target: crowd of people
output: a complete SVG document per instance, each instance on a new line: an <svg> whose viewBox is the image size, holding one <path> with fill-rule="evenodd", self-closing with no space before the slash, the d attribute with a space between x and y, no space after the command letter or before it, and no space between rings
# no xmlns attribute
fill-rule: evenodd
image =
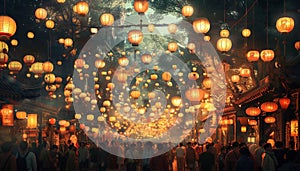
<svg viewBox="0 0 300 171"><path fill-rule="evenodd" d="M259 145L254 144L248 145L244 143L235 142L226 146L216 143L209 143L201 144L189 142L185 144L181 143L177 146L170 148L170 144L157 144L155 145L150 142L142 143L141 142L133 143L127 146L119 142L113 141L109 143L111 149L119 152L112 154L95 145L84 142L79 143L79 146L75 146L69 141L58 146L44 142L38 145L34 142L30 144L24 140L20 142L6 142L1 144L0 153L0 171L300 171L300 152L292 149L286 149L281 142L276 142L274 147L269 143L260 142ZM133 156L126 158L118 157L123 155L113 155L121 153L126 156ZM139 157L147 153L152 158ZM161 152L166 149L172 149L166 152Z"/></svg>

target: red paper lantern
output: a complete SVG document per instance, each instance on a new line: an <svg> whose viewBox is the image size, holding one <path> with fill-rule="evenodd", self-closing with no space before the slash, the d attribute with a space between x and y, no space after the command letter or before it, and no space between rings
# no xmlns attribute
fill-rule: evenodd
<svg viewBox="0 0 300 171"><path fill-rule="evenodd" d="M282 97L284 98L280 98L279 101L281 108L285 110L287 109L290 103L290 99L286 97Z"/></svg>

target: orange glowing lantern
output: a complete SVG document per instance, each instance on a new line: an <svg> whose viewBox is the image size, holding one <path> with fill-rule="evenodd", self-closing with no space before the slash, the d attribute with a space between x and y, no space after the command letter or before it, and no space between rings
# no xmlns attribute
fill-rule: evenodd
<svg viewBox="0 0 300 171"><path fill-rule="evenodd" d="M95 67L99 69L104 68L106 63L104 62L106 61L102 60L99 59L95 61Z"/></svg>
<svg viewBox="0 0 300 171"><path fill-rule="evenodd" d="M196 33L203 33L203 34L207 33L210 29L210 23L208 19L206 18L200 18L194 21L193 22L193 28Z"/></svg>
<svg viewBox="0 0 300 171"><path fill-rule="evenodd" d="M191 80L197 80L199 78L199 74L196 72L190 72L188 75L188 79Z"/></svg>
<svg viewBox="0 0 300 171"><path fill-rule="evenodd" d="M181 97L177 96L174 96L171 98L171 102L175 107L179 107L181 105L182 101Z"/></svg>
<svg viewBox="0 0 300 171"><path fill-rule="evenodd" d="M42 75L44 71L43 70L43 63L41 62L36 62L31 65L31 69L30 69L35 75L40 76Z"/></svg>
<svg viewBox="0 0 300 171"><path fill-rule="evenodd" d="M136 90L132 90L134 91L131 91L130 96L135 99L138 99L140 96L140 91Z"/></svg>
<svg viewBox="0 0 300 171"><path fill-rule="evenodd" d="M248 107L246 110L246 114L249 116L258 116L261 112L261 110L257 107Z"/></svg>
<svg viewBox="0 0 300 171"><path fill-rule="evenodd" d="M232 75L231 77L231 81L234 83L238 83L240 80L240 76L238 75Z"/></svg>
<svg viewBox="0 0 300 171"><path fill-rule="evenodd" d="M5 53L0 52L0 65L3 65L7 63L8 61L8 55Z"/></svg>
<svg viewBox="0 0 300 171"><path fill-rule="evenodd" d="M245 126L241 126L241 132L243 133L247 132L247 127Z"/></svg>
<svg viewBox="0 0 300 171"><path fill-rule="evenodd" d="M85 16L89 11L89 6L87 2L83 1L80 1L76 3L76 12L78 15Z"/></svg>
<svg viewBox="0 0 300 171"><path fill-rule="evenodd" d="M194 102L198 102L202 100L204 98L205 92L204 90L197 88L192 88L188 90L185 93L186 98L191 101Z"/></svg>
<svg viewBox="0 0 300 171"><path fill-rule="evenodd" d="M270 124L275 123L276 122L276 118L271 116L268 116L264 119L265 123Z"/></svg>
<svg viewBox="0 0 300 171"><path fill-rule="evenodd" d="M112 14L108 13L105 13L101 15L100 18L100 23L104 26L109 26L113 25L114 21L114 16Z"/></svg>
<svg viewBox="0 0 300 171"><path fill-rule="evenodd" d="M134 7L135 11L139 13L139 14L143 14L147 11L149 7L148 0L134 0Z"/></svg>
<svg viewBox="0 0 300 171"><path fill-rule="evenodd" d="M168 45L168 49L170 52L174 52L177 51L178 47L178 44L175 42L170 42Z"/></svg>
<svg viewBox="0 0 300 171"><path fill-rule="evenodd" d="M244 68L240 70L240 75L243 77L249 77L251 73L251 70L247 68Z"/></svg>
<svg viewBox="0 0 300 171"><path fill-rule="evenodd" d="M47 15L47 13L46 9L42 8L37 8L35 11L35 15L37 19L41 19L42 20L46 19Z"/></svg>
<svg viewBox="0 0 300 171"><path fill-rule="evenodd" d="M19 119L26 119L26 117L27 113L24 111L17 111L16 114L16 118Z"/></svg>
<svg viewBox="0 0 300 171"><path fill-rule="evenodd" d="M283 17L279 18L276 22L276 26L277 30L281 33L288 33L292 31L294 27L294 19L290 17Z"/></svg>
<svg viewBox="0 0 300 171"><path fill-rule="evenodd" d="M290 101L290 99L286 97L281 98L279 99L279 103L282 109L285 110L289 107Z"/></svg>
<svg viewBox="0 0 300 171"><path fill-rule="evenodd" d="M129 59L125 56L121 56L123 57L118 58L118 62L120 66L125 67L129 64Z"/></svg>
<svg viewBox="0 0 300 171"><path fill-rule="evenodd" d="M205 88L211 88L211 85L212 83L210 78L207 77L203 79L202 83Z"/></svg>
<svg viewBox="0 0 300 171"><path fill-rule="evenodd" d="M248 51L246 55L247 59L249 62L253 62L258 61L259 57L260 56L259 51L255 50L251 50L249 51Z"/></svg>
<svg viewBox="0 0 300 171"><path fill-rule="evenodd" d="M217 49L221 52L228 52L232 47L232 43L230 39L228 38L220 38L217 42Z"/></svg>
<svg viewBox="0 0 300 171"><path fill-rule="evenodd" d="M243 29L242 32L242 36L246 38L250 36L251 34L251 30L246 28L247 29Z"/></svg>
<svg viewBox="0 0 300 171"><path fill-rule="evenodd" d="M54 118L50 118L49 120L49 124L52 125L54 125L56 123L56 119Z"/></svg>
<svg viewBox="0 0 300 171"><path fill-rule="evenodd" d="M79 58L75 60L75 64L74 65L76 69L82 69L83 68L85 64L85 60L81 58Z"/></svg>
<svg viewBox="0 0 300 171"><path fill-rule="evenodd" d="M300 49L300 41L296 41L298 42L295 42L294 46L297 51L299 51Z"/></svg>
<svg viewBox="0 0 300 171"><path fill-rule="evenodd" d="M22 63L21 63L18 61L11 61L8 65L9 71L10 69L11 74L17 74L22 68Z"/></svg>
<svg viewBox="0 0 300 171"><path fill-rule="evenodd" d="M220 37L226 38L229 37L230 33L229 31L230 30L224 29L220 31Z"/></svg>
<svg viewBox="0 0 300 171"><path fill-rule="evenodd" d="M15 34L17 27L16 23L12 18L8 16L2 16L4 15L0 16L0 36L1 40L2 38L4 39L8 39Z"/></svg>
<svg viewBox="0 0 300 171"><path fill-rule="evenodd" d="M3 108L2 110L1 108L2 121L2 125L5 126L13 126L14 124L14 120L13 109L7 108Z"/></svg>
<svg viewBox="0 0 300 171"><path fill-rule="evenodd" d="M273 60L275 55L273 50L269 49L264 49L266 50L262 50L260 54L261 58L264 62L269 62Z"/></svg>
<svg viewBox="0 0 300 171"><path fill-rule="evenodd" d="M129 31L128 35L128 39L130 43L134 46L138 46L143 40L143 33L139 30L133 30Z"/></svg>
<svg viewBox="0 0 300 171"><path fill-rule="evenodd" d="M64 46L67 47L71 47L73 44L73 40L70 38L65 38L64 41Z"/></svg>
<svg viewBox="0 0 300 171"><path fill-rule="evenodd" d="M278 109L278 105L276 103L272 102L265 102L261 105L261 109L265 112L274 112Z"/></svg>
<svg viewBox="0 0 300 171"><path fill-rule="evenodd" d="M166 81L167 82L171 80L172 76L169 72L163 72L162 75L162 80Z"/></svg>
<svg viewBox="0 0 300 171"><path fill-rule="evenodd" d="M31 66L35 61L35 57L32 55L25 55L23 58L24 63L28 66Z"/></svg>
<svg viewBox="0 0 300 171"><path fill-rule="evenodd" d="M257 125L257 121L255 120L249 120L248 123L250 126L256 126Z"/></svg>
<svg viewBox="0 0 300 171"><path fill-rule="evenodd" d="M54 65L49 61L47 61L43 63L43 70L45 73L49 73L53 71L54 67Z"/></svg>
<svg viewBox="0 0 300 171"><path fill-rule="evenodd" d="M184 6L183 5L182 11L181 11L183 16L185 17L189 17L193 15L194 11L194 8L192 6L188 5Z"/></svg>
<svg viewBox="0 0 300 171"><path fill-rule="evenodd" d="M51 73L49 73L44 76L44 80L47 84L51 84L55 82L55 75Z"/></svg>
<svg viewBox="0 0 300 171"><path fill-rule="evenodd" d="M37 114L28 114L27 121L27 128L36 128L37 126Z"/></svg>
<svg viewBox="0 0 300 171"><path fill-rule="evenodd" d="M46 28L51 29L53 29L55 25L55 22L52 20L47 20L46 23Z"/></svg>
<svg viewBox="0 0 300 171"><path fill-rule="evenodd" d="M298 120L292 120L291 123L291 136L298 136Z"/></svg>
<svg viewBox="0 0 300 171"><path fill-rule="evenodd" d="M144 64L148 64L151 63L152 59L152 56L149 54L143 54L141 57L141 59Z"/></svg>

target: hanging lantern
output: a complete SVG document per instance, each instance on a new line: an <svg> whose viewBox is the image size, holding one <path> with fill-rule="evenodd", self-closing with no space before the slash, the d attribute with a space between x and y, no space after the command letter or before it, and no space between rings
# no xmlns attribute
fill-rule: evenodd
<svg viewBox="0 0 300 171"><path fill-rule="evenodd" d="M21 63L18 61L11 61L8 65L9 71L10 69L11 74L17 74L22 68L22 63Z"/></svg>
<svg viewBox="0 0 300 171"><path fill-rule="evenodd" d="M268 116L264 119L265 123L270 124L275 123L276 122L276 118L271 116Z"/></svg>
<svg viewBox="0 0 300 171"><path fill-rule="evenodd" d="M16 114L16 118L18 119L22 119L20 120L26 119L26 117L27 113L24 111L17 111Z"/></svg>
<svg viewBox="0 0 300 171"><path fill-rule="evenodd" d="M44 76L44 80L47 84L51 84L55 82L55 75L51 73L49 73Z"/></svg>
<svg viewBox="0 0 300 171"><path fill-rule="evenodd" d="M228 52L232 47L232 43L230 39L228 38L220 38L217 42L217 49L221 52Z"/></svg>
<svg viewBox="0 0 300 171"><path fill-rule="evenodd" d="M290 128L291 126L291 136L298 136L298 120L292 120L290 126L291 124Z"/></svg>
<svg viewBox="0 0 300 171"><path fill-rule="evenodd" d="M183 5L182 11L182 15L185 17L189 17L193 15L194 11L193 7L189 5L185 5L184 7Z"/></svg>
<svg viewBox="0 0 300 171"><path fill-rule="evenodd" d="M168 27L168 32L171 34L175 34L177 32L177 28L176 24L169 24Z"/></svg>
<svg viewBox="0 0 300 171"><path fill-rule="evenodd" d="M25 55L23 58L24 63L28 66L31 66L35 61L35 57L32 55Z"/></svg>
<svg viewBox="0 0 300 171"><path fill-rule="evenodd" d="M232 75L231 77L231 81L234 83L238 83L240 80L240 76L238 75Z"/></svg>
<svg viewBox="0 0 300 171"><path fill-rule="evenodd" d="M210 36L206 35L204 37L204 41L208 42L209 40L210 42Z"/></svg>
<svg viewBox="0 0 300 171"><path fill-rule="evenodd" d="M54 118L50 118L49 120L49 124L52 125L54 125L56 123L56 119Z"/></svg>
<svg viewBox="0 0 300 171"><path fill-rule="evenodd" d="M123 82L123 83L127 81L127 79L128 75L126 73L122 72L121 72L117 74L117 77L118 81Z"/></svg>
<svg viewBox="0 0 300 171"><path fill-rule="evenodd" d="M241 132L243 133L247 132L247 127L245 126L241 126Z"/></svg>
<svg viewBox="0 0 300 171"><path fill-rule="evenodd" d="M64 46L67 47L71 47L73 44L73 40L70 38L65 38L64 41Z"/></svg>
<svg viewBox="0 0 300 171"><path fill-rule="evenodd" d="M9 49L8 45L3 41L0 41L0 52L5 53L7 54Z"/></svg>
<svg viewBox="0 0 300 171"><path fill-rule="evenodd" d="M29 39L33 39L34 37L34 33L33 32L29 32L28 31L27 36Z"/></svg>
<svg viewBox="0 0 300 171"><path fill-rule="evenodd" d="M156 27L152 24L149 24L148 26L148 30L150 33L154 32L155 28Z"/></svg>
<svg viewBox="0 0 300 171"><path fill-rule="evenodd" d="M64 40L65 42L64 38L59 38L58 41L59 44L64 44Z"/></svg>
<svg viewBox="0 0 300 171"><path fill-rule="evenodd" d="M144 64L148 64L151 63L152 59L152 56L149 54L144 54L141 56L141 60Z"/></svg>
<svg viewBox="0 0 300 171"><path fill-rule="evenodd" d="M13 46L17 46L18 45L18 41L16 39L12 39L11 42L12 47ZM0 49L0 51L1 51L1 50Z"/></svg>
<svg viewBox="0 0 300 171"><path fill-rule="evenodd" d="M75 132L76 130L76 129L75 125L70 125L69 130L69 132Z"/></svg>
<svg viewBox="0 0 300 171"><path fill-rule="evenodd" d="M171 42L169 43L168 44L168 49L170 52L174 52L177 51L178 47L178 44L175 42Z"/></svg>
<svg viewBox="0 0 300 171"><path fill-rule="evenodd" d="M143 33L139 30L132 30L130 31L129 31L128 35L128 39L130 43L134 46L137 46L142 42L143 38Z"/></svg>
<svg viewBox="0 0 300 171"><path fill-rule="evenodd" d="M75 68L80 70L81 69L83 68L85 64L85 60L81 58L79 58L75 60L74 65Z"/></svg>
<svg viewBox="0 0 300 171"><path fill-rule="evenodd" d="M37 114L28 114L27 121L27 128L36 128L37 126Z"/></svg>
<svg viewBox="0 0 300 171"><path fill-rule="evenodd" d="M129 59L125 56L121 56L123 57L118 58L118 63L120 66L125 67L129 64Z"/></svg>
<svg viewBox="0 0 300 171"><path fill-rule="evenodd" d="M7 108L3 108L2 110L1 108L2 122L2 126L13 126L14 124L14 120L13 109Z"/></svg>
<svg viewBox="0 0 300 171"><path fill-rule="evenodd" d="M261 109L265 112L274 112L278 109L278 105L276 103L272 102L265 102L261 105Z"/></svg>
<svg viewBox="0 0 300 171"><path fill-rule="evenodd" d="M294 19L290 17L283 17L279 18L276 22L276 26L277 30L281 33L288 33L292 31L294 27Z"/></svg>
<svg viewBox="0 0 300 171"><path fill-rule="evenodd" d="M243 29L242 32L242 36L245 37L245 38L250 37L251 34L251 30L246 28L247 29Z"/></svg>
<svg viewBox="0 0 300 171"><path fill-rule="evenodd" d="M158 75L156 74L151 74L150 77L151 80L156 80L158 77Z"/></svg>
<svg viewBox="0 0 300 171"><path fill-rule="evenodd" d="M285 110L287 109L290 103L290 99L286 97L281 98L279 99L279 103L282 109Z"/></svg>
<svg viewBox="0 0 300 171"><path fill-rule="evenodd" d="M169 72L163 72L162 75L162 80L167 82L171 80L172 76Z"/></svg>
<svg viewBox="0 0 300 171"><path fill-rule="evenodd" d="M3 65L7 63L8 61L8 55L5 53L0 52L0 65Z"/></svg>
<svg viewBox="0 0 300 171"><path fill-rule="evenodd" d="M37 19L41 19L42 20L46 19L47 15L47 13L46 9L42 8L37 8L35 11L35 15Z"/></svg>
<svg viewBox="0 0 300 171"><path fill-rule="evenodd" d="M61 3L65 3L66 0L57 0L57 2L63 4Z"/></svg>
<svg viewBox="0 0 300 171"><path fill-rule="evenodd" d="M243 77L249 77L251 73L251 70L247 68L244 68L240 70L240 75Z"/></svg>
<svg viewBox="0 0 300 171"><path fill-rule="evenodd" d="M208 19L204 18L200 18L194 21L193 22L193 28L196 33L202 33L204 34L208 32L210 28L210 23Z"/></svg>
<svg viewBox="0 0 300 171"><path fill-rule="evenodd" d="M199 78L199 74L196 72L190 72L188 75L188 79L191 80L197 80Z"/></svg>
<svg viewBox="0 0 300 171"><path fill-rule="evenodd" d="M104 62L106 61L102 60L99 59L95 61L95 67L99 69L104 68L106 63Z"/></svg>
<svg viewBox="0 0 300 171"><path fill-rule="evenodd" d="M248 51L246 55L247 59L249 62L253 62L258 61L259 57L260 56L259 51L255 50L251 50L249 51Z"/></svg>
<svg viewBox="0 0 300 171"><path fill-rule="evenodd" d="M47 20L46 23L46 28L51 29L53 29L55 25L55 22L52 20Z"/></svg>
<svg viewBox="0 0 300 171"><path fill-rule="evenodd" d="M211 86L212 83L210 78L207 77L203 79L202 83L204 87L208 89L212 87Z"/></svg>
<svg viewBox="0 0 300 171"><path fill-rule="evenodd" d="M196 46L195 43L188 43L187 48L191 51L195 51Z"/></svg>
<svg viewBox="0 0 300 171"><path fill-rule="evenodd" d="M108 13L105 13L100 16L100 21L101 25L105 26L109 26L113 25L114 21L114 16L112 14Z"/></svg>
<svg viewBox="0 0 300 171"><path fill-rule="evenodd" d="M89 114L86 116L88 121L93 121L94 119L94 115L93 114Z"/></svg>
<svg viewBox="0 0 300 171"><path fill-rule="evenodd" d="M185 92L185 95L187 99L193 102L199 102L204 98L205 92L204 90L197 88L191 88Z"/></svg>
<svg viewBox="0 0 300 171"><path fill-rule="evenodd" d="M131 91L130 96L135 99L138 99L140 96L140 91L136 90L132 90L134 91Z"/></svg>
<svg viewBox="0 0 300 171"><path fill-rule="evenodd" d="M41 62L36 62L32 64L30 69L35 75L40 76L42 75L44 71L43 70L43 63Z"/></svg>
<svg viewBox="0 0 300 171"><path fill-rule="evenodd" d="M143 14L147 11L149 7L148 0L134 0L134 7L135 11L139 13L139 14Z"/></svg>
<svg viewBox="0 0 300 171"><path fill-rule="evenodd" d="M175 107L179 107L181 105L182 101L181 97L177 96L174 96L171 98L171 102Z"/></svg>
<svg viewBox="0 0 300 171"><path fill-rule="evenodd" d="M89 6L87 2L83 1L80 1L76 3L76 12L78 15L85 16L89 11Z"/></svg>
<svg viewBox="0 0 300 171"><path fill-rule="evenodd" d="M229 31L230 30L224 29L220 31L220 37L226 38L229 37L230 33Z"/></svg>
<svg viewBox="0 0 300 171"><path fill-rule="evenodd" d="M264 49L266 50L262 50L260 54L261 58L264 62L269 62L273 60L275 55L273 50L269 49Z"/></svg>
<svg viewBox="0 0 300 171"><path fill-rule="evenodd" d="M49 61L47 61L43 63L43 70L45 73L49 73L53 71L54 67L54 65Z"/></svg>
<svg viewBox="0 0 300 171"><path fill-rule="evenodd" d="M8 16L2 16L4 15L0 16L0 39L8 39L15 34L17 27L16 23L12 18Z"/></svg>
<svg viewBox="0 0 300 171"><path fill-rule="evenodd" d="M297 51L299 51L300 49L300 41L296 41L298 42L295 42L294 46Z"/></svg>
<svg viewBox="0 0 300 171"><path fill-rule="evenodd" d="M248 107L246 110L246 114L249 116L258 116L261 112L261 110L257 107Z"/></svg>
<svg viewBox="0 0 300 171"><path fill-rule="evenodd" d="M255 120L249 120L248 123L250 126L256 126L257 125L257 121Z"/></svg>

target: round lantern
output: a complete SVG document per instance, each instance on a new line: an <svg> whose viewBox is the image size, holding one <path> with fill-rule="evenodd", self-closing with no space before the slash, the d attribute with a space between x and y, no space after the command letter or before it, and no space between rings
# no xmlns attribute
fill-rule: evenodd
<svg viewBox="0 0 300 171"><path fill-rule="evenodd" d="M174 96L171 98L171 102L175 107L179 107L181 105L182 101L181 97L177 96Z"/></svg>
<svg viewBox="0 0 300 171"><path fill-rule="evenodd" d="M130 96L135 99L138 99L140 96L140 91L136 90L132 90L134 91L131 91Z"/></svg>
<svg viewBox="0 0 300 171"><path fill-rule="evenodd" d="M272 102L265 102L261 105L261 109L265 112L274 112L278 109L278 105L276 103Z"/></svg>
<svg viewBox="0 0 300 171"><path fill-rule="evenodd" d="M32 55L25 55L23 58L24 63L28 66L30 66L34 63L35 59L36 58Z"/></svg>
<svg viewBox="0 0 300 171"><path fill-rule="evenodd" d="M139 13L139 14L143 14L147 11L149 7L148 0L134 0L134 7L135 11Z"/></svg>
<svg viewBox="0 0 300 171"><path fill-rule="evenodd" d="M178 47L178 44L175 42L170 42L168 45L168 49L170 52L174 52L177 51Z"/></svg>
<svg viewBox="0 0 300 171"><path fill-rule="evenodd" d="M59 38L58 41L59 44L64 44L64 40L65 42L64 38Z"/></svg>
<svg viewBox="0 0 300 171"><path fill-rule="evenodd" d="M152 59L152 56L149 54L143 54L141 57L141 59L144 64L148 64L151 63Z"/></svg>
<svg viewBox="0 0 300 171"><path fill-rule="evenodd" d="M43 63L43 70L45 73L49 73L53 71L54 67L54 65L49 61L47 61Z"/></svg>
<svg viewBox="0 0 300 171"><path fill-rule="evenodd" d="M99 60L101 59L95 61L95 67L99 69L104 68L106 63L105 62L104 60Z"/></svg>
<svg viewBox="0 0 300 171"><path fill-rule="evenodd" d="M248 123L248 125L252 126L256 126L257 125L257 121L255 120L249 120Z"/></svg>
<svg viewBox="0 0 300 171"><path fill-rule="evenodd" d="M172 77L170 73L168 72L163 72L162 75L162 80L166 81L166 82L170 81Z"/></svg>
<svg viewBox="0 0 300 171"><path fill-rule="evenodd" d="M52 125L54 125L56 123L56 119L54 118L50 118L49 120L49 124Z"/></svg>
<svg viewBox="0 0 300 171"><path fill-rule="evenodd" d="M55 75L51 73L48 73L50 74L46 74L44 77L44 81L48 84L51 84L55 82Z"/></svg>
<svg viewBox="0 0 300 171"><path fill-rule="evenodd" d="M9 49L8 45L6 45L8 44L3 41L0 41L0 52L5 53L7 53Z"/></svg>
<svg viewBox="0 0 300 171"><path fill-rule="evenodd" d="M246 114L249 116L258 116L261 112L261 110L257 107L248 107L246 110Z"/></svg>
<svg viewBox="0 0 300 171"><path fill-rule="evenodd" d="M150 33L154 32L155 28L154 24L149 24L148 26L148 30Z"/></svg>
<svg viewBox="0 0 300 171"><path fill-rule="evenodd" d="M206 35L205 35L203 39L205 40L203 41L208 41L206 42L210 41L210 36Z"/></svg>
<svg viewBox="0 0 300 171"><path fill-rule="evenodd" d="M220 31L220 37L226 38L229 37L230 33L229 31L230 30L224 29Z"/></svg>
<svg viewBox="0 0 300 171"><path fill-rule="evenodd" d="M118 73L117 76L118 81L122 82L126 82L127 80L128 75L126 73L122 72L120 73Z"/></svg>
<svg viewBox="0 0 300 171"><path fill-rule="evenodd" d="M105 13L101 15L100 18L100 23L104 26L109 26L113 25L114 21L114 16L112 14L108 13Z"/></svg>
<svg viewBox="0 0 300 171"><path fill-rule="evenodd" d="M276 122L276 118L271 116L268 116L264 119L265 123L270 124L275 123Z"/></svg>
<svg viewBox="0 0 300 171"><path fill-rule="evenodd" d="M11 42L12 47L13 46L17 46L18 45L18 41L16 39L12 39Z"/></svg>
<svg viewBox="0 0 300 171"><path fill-rule="evenodd" d="M5 53L0 52L0 65L3 65L7 63L8 61L8 55Z"/></svg>
<svg viewBox="0 0 300 171"><path fill-rule="evenodd" d="M1 38L7 39L14 35L16 31L17 27L16 23L11 17L7 16L0 16L0 38L3 39Z"/></svg>
<svg viewBox="0 0 300 171"><path fill-rule="evenodd" d="M203 79L202 83L205 88L211 88L211 83L212 85L211 79L206 77L206 78Z"/></svg>
<svg viewBox="0 0 300 171"><path fill-rule="evenodd" d="M21 63L18 61L11 61L8 65L8 67L11 73L13 74L17 74L22 68L22 63Z"/></svg>
<svg viewBox="0 0 300 171"><path fill-rule="evenodd" d="M220 38L217 42L217 49L222 52L227 52L231 49L232 45L232 43L230 39L228 38Z"/></svg>
<svg viewBox="0 0 300 171"><path fill-rule="evenodd" d="M86 117L87 120L89 121L93 121L94 119L94 115L92 114L88 114Z"/></svg>
<svg viewBox="0 0 300 171"><path fill-rule="evenodd" d="M46 9L42 8L37 8L35 11L35 15L37 19L41 19L42 20L46 19L47 15L47 13Z"/></svg>
<svg viewBox="0 0 300 171"><path fill-rule="evenodd" d="M120 66L125 67L129 64L129 59L125 56L121 56L123 57L118 58L118 62Z"/></svg>
<svg viewBox="0 0 300 171"><path fill-rule="evenodd" d="M176 24L169 24L168 27L168 32L171 34L173 34L177 32L177 28Z"/></svg>
<svg viewBox="0 0 300 171"><path fill-rule="evenodd" d="M200 18L194 21L193 22L193 28L196 33L202 33L204 34L208 32L210 28L210 23L208 19L206 18Z"/></svg>
<svg viewBox="0 0 300 171"><path fill-rule="evenodd" d="M76 131L76 127L74 125L70 125L69 130L71 132L75 132Z"/></svg>
<svg viewBox="0 0 300 171"><path fill-rule="evenodd" d="M282 109L285 110L287 109L290 103L290 99L286 97L281 98L279 99L279 103Z"/></svg>
<svg viewBox="0 0 300 171"><path fill-rule="evenodd" d="M128 35L128 39L130 43L134 46L137 46L142 42L143 38L143 33L139 30L132 30L130 31L129 31Z"/></svg>
<svg viewBox="0 0 300 171"><path fill-rule="evenodd" d="M70 38L65 38L64 42L64 46L67 47L71 47L73 44L73 40Z"/></svg>
<svg viewBox="0 0 300 171"><path fill-rule="evenodd" d="M65 3L66 0L57 0L58 3Z"/></svg>
<svg viewBox="0 0 300 171"><path fill-rule="evenodd" d="M196 72L190 72L188 75L188 79L191 80L197 80L199 78L199 74Z"/></svg>
<svg viewBox="0 0 300 171"><path fill-rule="evenodd" d="M198 102L202 100L204 98L205 92L204 90L197 88L192 88L188 90L185 93L186 98L191 101L194 102Z"/></svg>
<svg viewBox="0 0 300 171"><path fill-rule="evenodd" d="M243 29L242 32L242 36L245 37L245 38L250 37L251 34L251 30L246 28L247 29Z"/></svg>
<svg viewBox="0 0 300 171"><path fill-rule="evenodd" d="M281 33L288 33L292 31L294 27L294 19L290 17L283 17L279 18L276 22L276 26L277 30Z"/></svg>
<svg viewBox="0 0 300 171"><path fill-rule="evenodd" d="M234 83L238 83L240 80L240 76L238 75L232 75L231 77L231 81Z"/></svg>
<svg viewBox="0 0 300 171"><path fill-rule="evenodd" d="M251 50L249 51L248 51L246 55L247 59L249 62L253 62L258 61L259 57L260 56L259 51L255 50Z"/></svg>
<svg viewBox="0 0 300 171"><path fill-rule="evenodd" d="M156 80L158 77L158 75L156 74L151 74L150 77L151 80Z"/></svg>
<svg viewBox="0 0 300 171"><path fill-rule="evenodd" d="M188 43L187 47L190 51L194 51L196 47L195 43Z"/></svg>
<svg viewBox="0 0 300 171"><path fill-rule="evenodd" d="M297 51L299 51L300 49L300 41L296 41L298 42L295 42L294 46Z"/></svg>
<svg viewBox="0 0 300 171"><path fill-rule="evenodd" d="M189 17L193 15L194 11L193 7L189 5L185 5L184 7L183 5L182 11L181 11L183 16L185 17Z"/></svg>
<svg viewBox="0 0 300 171"><path fill-rule="evenodd" d="M34 37L34 33L33 32L29 32L28 31L27 36L29 39L33 39Z"/></svg>
<svg viewBox="0 0 300 171"><path fill-rule="evenodd" d="M77 1L76 7L76 11L78 15L85 16L89 11L89 6L87 2L83 1L79 1L78 3Z"/></svg>
<svg viewBox="0 0 300 171"><path fill-rule="evenodd" d="M43 70L43 63L41 62L36 62L31 65L31 69L30 70L36 75L41 76L42 75L44 71Z"/></svg>
<svg viewBox="0 0 300 171"><path fill-rule="evenodd" d="M77 58L79 59L76 59L74 65L76 69L82 69L83 68L85 64L85 60L81 58Z"/></svg>
<svg viewBox="0 0 300 171"><path fill-rule="evenodd" d="M244 68L240 70L240 75L243 77L249 77L251 73L251 70L247 68Z"/></svg>
<svg viewBox="0 0 300 171"><path fill-rule="evenodd" d="M269 49L265 49L267 50L262 50L260 54L261 58L264 62L269 62L273 60L275 55L273 50Z"/></svg>
<svg viewBox="0 0 300 171"><path fill-rule="evenodd" d="M52 20L47 20L45 24L46 24L46 28L51 29L53 29L55 25L55 22Z"/></svg>
<svg viewBox="0 0 300 171"><path fill-rule="evenodd" d="M19 119L26 119L26 117L27 113L24 111L17 111L16 114L16 118Z"/></svg>

